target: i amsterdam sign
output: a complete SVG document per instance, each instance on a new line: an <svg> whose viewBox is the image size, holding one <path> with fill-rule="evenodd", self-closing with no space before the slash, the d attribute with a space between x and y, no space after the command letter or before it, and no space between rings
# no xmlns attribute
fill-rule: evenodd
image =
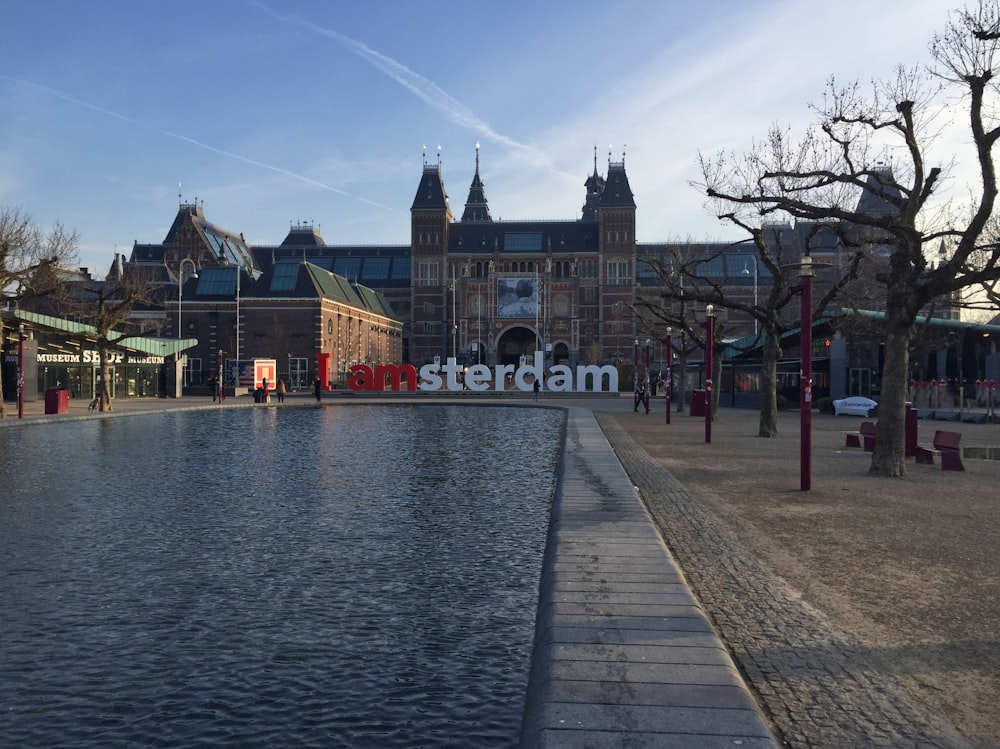
<svg viewBox="0 0 1000 749"><path fill-rule="evenodd" d="M437 391L443 388L449 391L461 391L466 388L472 391L485 392L492 389L503 392L507 375L512 375L515 388L530 392L536 379L544 382L544 389L551 392L618 392L618 372L614 366L578 365L575 372L568 365L555 365L545 370L539 365L522 366L498 365L494 368L481 364L474 364L467 368L458 364L455 358L449 357L446 364L427 364L418 369L410 364L355 365L350 367L351 375L346 386L353 391L395 391L408 390ZM537 350L534 361L542 361L543 353ZM464 382L458 378L464 373Z"/></svg>

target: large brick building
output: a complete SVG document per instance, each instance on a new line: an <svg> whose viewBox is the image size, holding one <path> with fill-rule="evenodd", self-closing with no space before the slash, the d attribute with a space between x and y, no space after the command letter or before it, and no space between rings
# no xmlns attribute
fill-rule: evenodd
<svg viewBox="0 0 1000 749"><path fill-rule="evenodd" d="M292 225L280 244L250 246L240 235L207 222L201 204L182 204L167 236L160 245L136 245L128 262L161 268L168 290L184 270L182 292L166 295L166 335L193 339L188 352L188 383L210 370L220 350L228 357L274 357L296 386L312 380L318 353L328 355L327 376L336 385L354 363L406 362L420 366L437 358L492 365L531 362L536 351L545 351L546 364L620 364L632 361L636 340L652 339L653 363L663 361L661 331L646 329L634 312L635 299L662 297L662 281L652 267L681 245L683 252L705 258L700 270L725 288L727 296L750 303L765 294L771 279L749 245L738 243L640 243L636 236L636 203L623 161L609 160L602 176L595 153L592 172L581 181L582 206L578 217L564 220L496 221L487 198L477 149L472 177L460 216L453 211L440 161L424 162L411 207L410 242L390 245L328 245L314 225ZM845 339L836 336L829 349L815 350L818 387L835 395L876 393L880 365L878 341L857 341L849 351ZM836 265L841 248L834 232L819 233L803 223L772 227L784 246L784 262L796 263L807 250L820 259ZM754 320L731 311L724 325L730 339L754 334ZM785 341L789 389L797 387L798 340Z"/></svg>

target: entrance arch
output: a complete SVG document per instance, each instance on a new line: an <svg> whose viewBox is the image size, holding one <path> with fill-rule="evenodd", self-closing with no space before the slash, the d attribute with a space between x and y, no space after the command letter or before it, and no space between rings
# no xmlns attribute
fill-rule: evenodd
<svg viewBox="0 0 1000 749"><path fill-rule="evenodd" d="M521 354L531 358L534 354L537 341L535 331L529 328L521 326L516 326L502 333L497 342L497 363L518 366Z"/></svg>

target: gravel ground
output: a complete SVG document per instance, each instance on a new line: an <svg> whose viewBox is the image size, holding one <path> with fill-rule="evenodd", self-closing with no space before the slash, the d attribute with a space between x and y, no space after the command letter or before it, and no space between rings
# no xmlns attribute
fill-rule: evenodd
<svg viewBox="0 0 1000 749"><path fill-rule="evenodd" d="M723 410L713 424L711 445L704 442L704 419L675 413L667 426L662 409L648 415L625 409L594 410L693 587L787 746L1000 747L1000 579L997 575L1000 534L995 505L1000 501L1000 461L966 459L964 474L908 461L906 478L888 479L869 476L870 455L845 445L844 431L858 429L862 418L813 415L812 490L800 490L799 412L780 413L778 438L758 438L756 411ZM931 442L935 428L961 432L963 446L1000 446L1000 425L919 421L920 443Z"/></svg>

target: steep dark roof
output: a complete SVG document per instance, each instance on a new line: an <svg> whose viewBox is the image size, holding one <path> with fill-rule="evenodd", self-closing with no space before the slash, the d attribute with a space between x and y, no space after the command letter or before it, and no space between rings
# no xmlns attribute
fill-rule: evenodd
<svg viewBox="0 0 1000 749"><path fill-rule="evenodd" d="M300 224L291 227L288 234L281 244L280 247L320 247L325 246L325 242L322 237L318 228L313 225Z"/></svg>
<svg viewBox="0 0 1000 749"><path fill-rule="evenodd" d="M601 207L636 207L633 194L625 170L624 162L610 162L608 168L608 175L602 192L598 202Z"/></svg>
<svg viewBox="0 0 1000 749"><path fill-rule="evenodd" d="M432 165L425 164L422 176L412 206L412 210L444 210L448 208L448 197L444 187L441 173L440 164Z"/></svg>
<svg viewBox="0 0 1000 749"><path fill-rule="evenodd" d="M897 213L900 205L903 200L903 194L895 180L891 167L880 165L875 167L868 173L864 188L857 204L856 211L867 215L879 215Z"/></svg>

